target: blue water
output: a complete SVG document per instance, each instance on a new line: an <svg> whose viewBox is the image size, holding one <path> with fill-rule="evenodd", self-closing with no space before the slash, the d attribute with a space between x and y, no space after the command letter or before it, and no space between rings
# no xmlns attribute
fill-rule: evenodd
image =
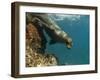
<svg viewBox="0 0 100 80"><path fill-rule="evenodd" d="M61 29L68 33L68 35L72 38L73 42L73 45L71 49L67 49L66 45L64 44L58 43L51 45L48 44L47 47L46 51L53 54L57 57L59 64L60 65L78 65L85 64L89 64L89 15L76 15L66 14L65 16L61 16L61 14L58 14L54 15L52 14L50 15L51 17L57 24L58 25L62 28Z"/></svg>

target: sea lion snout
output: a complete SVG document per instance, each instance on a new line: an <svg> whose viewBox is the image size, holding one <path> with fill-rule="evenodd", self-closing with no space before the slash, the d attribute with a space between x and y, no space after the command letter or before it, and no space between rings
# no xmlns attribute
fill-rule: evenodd
<svg viewBox="0 0 100 80"><path fill-rule="evenodd" d="M68 49L72 48L73 44L72 43L72 38L67 38L66 41L66 45Z"/></svg>

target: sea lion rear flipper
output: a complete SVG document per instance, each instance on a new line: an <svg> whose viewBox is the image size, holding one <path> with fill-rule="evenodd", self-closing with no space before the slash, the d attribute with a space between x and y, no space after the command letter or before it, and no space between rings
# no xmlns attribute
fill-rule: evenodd
<svg viewBox="0 0 100 80"><path fill-rule="evenodd" d="M50 40L49 44L51 45L56 43L56 41L52 40Z"/></svg>

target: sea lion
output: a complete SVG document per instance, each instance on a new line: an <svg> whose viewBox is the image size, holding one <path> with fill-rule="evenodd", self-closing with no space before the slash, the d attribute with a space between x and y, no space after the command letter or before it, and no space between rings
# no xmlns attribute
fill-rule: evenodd
<svg viewBox="0 0 100 80"><path fill-rule="evenodd" d="M27 20L31 21L36 24L37 23L40 27L44 27L43 28L48 35L51 39L49 43L52 44L54 44L58 42L61 43L66 43L67 47L67 48L71 48L72 46L72 40L68 35L68 34L61 29L56 23L55 21L48 16L48 14L42 13L37 13L39 14L35 13L36 14L32 13L34 14L31 13L27 15L29 19Z"/></svg>

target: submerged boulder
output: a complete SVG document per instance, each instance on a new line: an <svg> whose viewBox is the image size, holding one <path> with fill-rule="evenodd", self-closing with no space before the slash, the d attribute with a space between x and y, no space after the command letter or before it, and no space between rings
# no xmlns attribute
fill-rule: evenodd
<svg viewBox="0 0 100 80"><path fill-rule="evenodd" d="M46 45L47 42L45 36L44 36L42 28L39 28L32 23L30 22L31 23L27 23L26 30L26 67L35 67L50 66L54 66L58 64L58 63L57 59L54 55L45 53Z"/></svg>

